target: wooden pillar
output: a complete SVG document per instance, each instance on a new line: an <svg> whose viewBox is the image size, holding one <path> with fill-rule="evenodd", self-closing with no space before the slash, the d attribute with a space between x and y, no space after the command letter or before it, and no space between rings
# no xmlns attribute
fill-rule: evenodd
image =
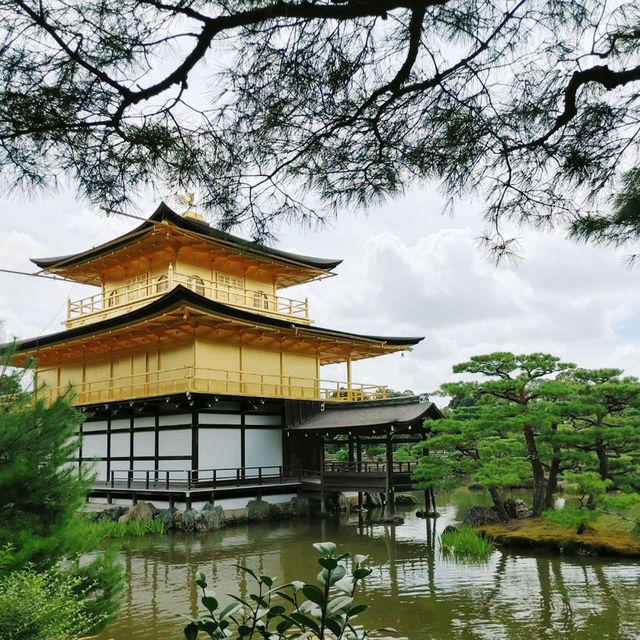
<svg viewBox="0 0 640 640"><path fill-rule="evenodd" d="M356 469L359 473L361 471L362 463L362 444L360 440L359 436L356 436Z"/></svg>
<svg viewBox="0 0 640 640"><path fill-rule="evenodd" d="M348 436L348 462L352 464L354 463L354 446L353 437L351 433L349 433Z"/></svg>
<svg viewBox="0 0 640 640"><path fill-rule="evenodd" d="M348 400L352 400L352 390L351 367L351 355L349 355L346 361L347 383L347 396Z"/></svg>
<svg viewBox="0 0 640 640"><path fill-rule="evenodd" d="M107 423L106 436L106 456L107 460L106 463L106 479L107 483L110 480L111 476L112 463L111 458L111 416L109 412L106 422Z"/></svg>
<svg viewBox="0 0 640 640"><path fill-rule="evenodd" d="M390 432L386 434L385 448L386 446L386 487L385 496L384 517L389 518L394 515L395 512L393 482L393 458L392 435Z"/></svg>
<svg viewBox="0 0 640 640"><path fill-rule="evenodd" d="M326 514L326 496L325 492L324 471L325 462L324 441L324 437L320 435L318 436L320 443L320 488L321 492L320 501L320 510L322 514Z"/></svg>
<svg viewBox="0 0 640 640"><path fill-rule="evenodd" d="M197 408L193 408L192 411L191 438L191 474L192 480L197 481L198 479L198 475L197 471L199 468L199 417Z"/></svg>
<svg viewBox="0 0 640 640"><path fill-rule="evenodd" d="M134 422L135 420L134 415L134 411L133 407L130 408L131 414L129 420L129 467L130 471L134 471Z"/></svg>
<svg viewBox="0 0 640 640"><path fill-rule="evenodd" d="M154 480L157 482L159 479L159 475L158 471L159 467L159 440L160 436L159 429L159 407L157 403L155 407L154 424Z"/></svg>

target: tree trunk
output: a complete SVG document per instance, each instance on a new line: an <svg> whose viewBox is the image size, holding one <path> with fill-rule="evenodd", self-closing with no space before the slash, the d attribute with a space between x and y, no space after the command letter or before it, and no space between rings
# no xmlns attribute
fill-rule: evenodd
<svg viewBox="0 0 640 640"><path fill-rule="evenodd" d="M560 466L560 459L555 457L554 457L551 462L545 491L544 504L545 509L554 509L554 497L558 487L558 481Z"/></svg>
<svg viewBox="0 0 640 640"><path fill-rule="evenodd" d="M540 516L545 506L545 480L544 469L540 460L534 433L532 426L524 424L523 431L527 447L527 453L532 468L533 478L533 516Z"/></svg>
<svg viewBox="0 0 640 640"><path fill-rule="evenodd" d="M558 480L560 469L560 448L554 439L552 442L553 458L552 458L545 490L545 509L554 509L554 495L558 488ZM557 431L557 424L552 424L552 429L555 435Z"/></svg>
<svg viewBox="0 0 640 640"><path fill-rule="evenodd" d="M505 509L503 501L499 492L496 487L489 487L488 490L490 494L494 504L497 513L501 521L506 523L510 519Z"/></svg>
<svg viewBox="0 0 640 640"><path fill-rule="evenodd" d="M598 458L599 464L599 474L602 480L606 480L609 474L609 470L608 455L601 436L597 436L595 440L595 451Z"/></svg>

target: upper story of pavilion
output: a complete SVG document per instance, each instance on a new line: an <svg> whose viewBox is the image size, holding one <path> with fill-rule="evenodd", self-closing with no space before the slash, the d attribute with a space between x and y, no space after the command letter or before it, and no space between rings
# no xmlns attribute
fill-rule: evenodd
<svg viewBox="0 0 640 640"><path fill-rule="evenodd" d="M65 326L70 329L125 314L158 298L180 285L206 298L263 315L311 324L307 300L297 300L280 295L281 290L291 286L336 275L331 271L342 261L304 256L277 250L253 243L213 228L192 213L178 215L163 202L148 219L135 229L108 242L76 254L61 257L32 259L44 271L78 282L99 287L100 292L80 300L68 300Z"/></svg>

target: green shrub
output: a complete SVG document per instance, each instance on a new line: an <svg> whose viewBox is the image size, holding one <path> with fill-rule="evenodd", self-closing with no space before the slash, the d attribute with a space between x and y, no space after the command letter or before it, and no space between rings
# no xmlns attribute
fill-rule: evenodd
<svg viewBox="0 0 640 640"><path fill-rule="evenodd" d="M452 555L458 558L485 559L489 556L493 549L492 543L471 527L466 525L461 525L456 531L444 532L440 539L442 552L446 555Z"/></svg>
<svg viewBox="0 0 640 640"><path fill-rule="evenodd" d="M72 640L83 636L101 626L105 619L102 615L96 617L88 603L91 599L83 584L83 578L68 572L58 572L54 569L41 572L28 568L23 570L13 572L0 579L0 637L4 640Z"/></svg>

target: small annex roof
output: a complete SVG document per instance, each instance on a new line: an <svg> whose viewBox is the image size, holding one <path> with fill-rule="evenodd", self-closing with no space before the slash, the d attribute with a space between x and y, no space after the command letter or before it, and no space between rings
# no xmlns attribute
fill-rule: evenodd
<svg viewBox="0 0 640 640"><path fill-rule="evenodd" d="M203 221L190 217L179 215L163 202L162 202L150 217L137 227L121 236L85 251L69 255L43 258L32 258L31 261L43 270L63 274L90 262L120 250L140 240L164 222L187 234L191 234L194 238L203 239L228 251L240 254L259 261L266 261L295 269L310 270L317 272L315 277L330 271L341 263L342 259L327 259L287 252L247 240L215 228ZM314 278L312 273L300 281L307 281ZM90 278L85 277L86 283L92 283Z"/></svg>
<svg viewBox="0 0 640 640"><path fill-rule="evenodd" d="M314 432L343 432L363 430L369 431L373 428L382 428L393 427L398 430L402 430L410 426L421 426L424 419L441 419L443 415L434 403L429 401L425 396L408 396L406 397L356 403L326 404L325 410L289 428L291 431Z"/></svg>
<svg viewBox="0 0 640 640"><path fill-rule="evenodd" d="M174 313L174 323L188 324L183 318L185 309L190 309L190 322L226 323L245 327L245 331L266 333L270 330L274 334L290 334L297 340L331 342L353 347L356 352L354 359L373 356L409 348L422 341L424 337L402 337L366 335L334 330L267 316L233 307L207 298L183 286L179 285L161 297L130 312L44 336L21 341L17 343L18 354L63 344L100 338L103 334L114 334L121 329L130 332L137 326L146 323L155 322L166 327L168 315ZM334 357L327 355L325 362L344 362L344 357L338 350ZM147 325L143 333L148 333L151 340L153 333Z"/></svg>

